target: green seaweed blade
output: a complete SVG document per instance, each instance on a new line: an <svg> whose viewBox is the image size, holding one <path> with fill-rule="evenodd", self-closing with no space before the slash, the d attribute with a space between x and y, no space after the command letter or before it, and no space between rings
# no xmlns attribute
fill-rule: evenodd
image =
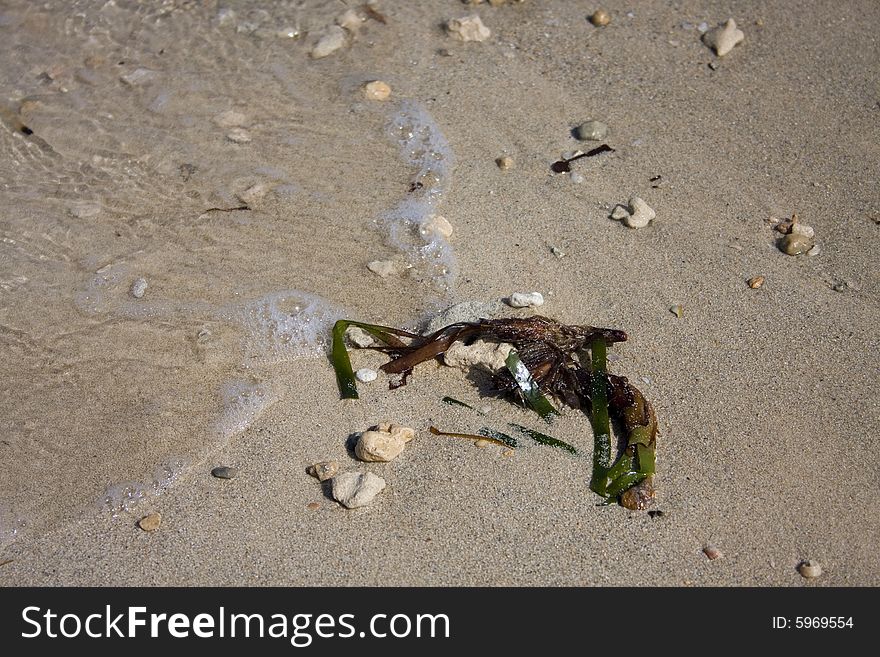
<svg viewBox="0 0 880 657"><path fill-rule="evenodd" d="M511 350L505 362L507 368L513 376L528 404L545 420L550 422L554 416L559 415L557 411L542 393L531 373L519 357L515 350Z"/></svg>

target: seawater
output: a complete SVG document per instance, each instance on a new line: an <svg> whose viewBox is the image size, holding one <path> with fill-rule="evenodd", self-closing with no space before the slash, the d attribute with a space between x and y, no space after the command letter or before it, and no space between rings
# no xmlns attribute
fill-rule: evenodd
<svg viewBox="0 0 880 657"><path fill-rule="evenodd" d="M451 192L455 159L442 129L421 102L401 98L389 103L368 103L351 80L375 78L377 71L352 71L352 64L309 60L310 37L328 26L344 8L337 2L272 2L222 5L190 2L33 2L11 0L0 9L0 307L2 429L7 442L0 493L0 543L14 540L23 531L51 525L91 505L113 514L129 513L145 499L165 491L187 468L247 430L271 404L284 401L286 392L272 386L273 371L303 358L323 357L333 321L345 316L415 325L423 308L449 296L457 273L450 242L425 228ZM377 258L400 259L406 270L392 290L382 287L364 265ZM222 116L237 111L250 142L232 142ZM143 299L133 298L130 285L141 276L149 283Z"/></svg>

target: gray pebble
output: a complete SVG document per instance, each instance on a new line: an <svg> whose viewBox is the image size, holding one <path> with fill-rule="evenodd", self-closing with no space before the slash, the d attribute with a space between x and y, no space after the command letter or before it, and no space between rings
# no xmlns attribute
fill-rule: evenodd
<svg viewBox="0 0 880 657"><path fill-rule="evenodd" d="M818 578L822 573L822 567L817 561L811 560L805 560L798 565L798 570L802 577L809 579Z"/></svg>
<svg viewBox="0 0 880 657"><path fill-rule="evenodd" d="M785 253L792 256L800 255L808 252L813 246L812 240L802 235L792 233L784 236L779 243L779 248Z"/></svg>
<svg viewBox="0 0 880 657"><path fill-rule="evenodd" d="M614 208L611 213L611 218L617 220L622 220L630 216L630 212L623 206L618 204Z"/></svg>
<svg viewBox="0 0 880 657"><path fill-rule="evenodd" d="M230 479L234 478L237 474L237 469L233 467L223 466L219 466L212 469L211 473L215 478L224 479Z"/></svg>
<svg viewBox="0 0 880 657"><path fill-rule="evenodd" d="M608 126L600 121L592 120L582 124L575 129L575 137L580 140L600 141L606 138L608 131Z"/></svg>
<svg viewBox="0 0 880 657"><path fill-rule="evenodd" d="M139 299L143 297L148 286L147 281L143 278L139 276L132 284L130 290L131 295L135 298Z"/></svg>

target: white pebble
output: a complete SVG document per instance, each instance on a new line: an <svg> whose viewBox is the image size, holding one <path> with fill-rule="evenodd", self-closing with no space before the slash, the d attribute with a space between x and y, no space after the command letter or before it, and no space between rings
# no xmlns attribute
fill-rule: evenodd
<svg viewBox="0 0 880 657"><path fill-rule="evenodd" d="M336 20L337 25L353 33L357 32L365 21L365 18L359 12L354 9L349 9L339 16Z"/></svg>
<svg viewBox="0 0 880 657"><path fill-rule="evenodd" d="M430 239L434 235L447 239L451 237L454 231L453 227L449 221L444 217L440 215L433 215L421 226L420 231L423 236Z"/></svg>
<svg viewBox="0 0 880 657"><path fill-rule="evenodd" d="M491 31L482 22L478 15L471 15L462 18L449 20L446 26L448 34L454 38L463 41L476 41L481 42L487 40L491 35Z"/></svg>
<svg viewBox="0 0 880 657"><path fill-rule="evenodd" d="M384 479L371 473L353 473L349 472L340 474L332 479L332 494L335 500L350 509L366 506L387 486Z"/></svg>
<svg viewBox="0 0 880 657"><path fill-rule="evenodd" d="M526 293L520 292L516 292L510 295L507 301L508 305L515 308L536 307L540 306L544 304L544 299L542 294L538 292Z"/></svg>
<svg viewBox="0 0 880 657"><path fill-rule="evenodd" d="M808 257L809 256L816 256L820 255L821 251L821 249L819 245L818 244L814 244L807 252Z"/></svg>
<svg viewBox="0 0 880 657"><path fill-rule="evenodd" d="M244 128L234 128L227 133L226 137L230 142L241 144L248 143L252 141L250 134Z"/></svg>
<svg viewBox="0 0 880 657"><path fill-rule="evenodd" d="M459 341L454 342L444 354L443 359L445 365L459 368L465 372L469 372L472 367L479 365L493 372L497 371L505 367L505 362L513 346L507 343L494 343L481 340L477 340L469 345Z"/></svg>
<svg viewBox="0 0 880 657"><path fill-rule="evenodd" d="M376 380L377 376L378 376L376 371L369 368L360 368L355 374L356 378L360 381L366 383Z"/></svg>
<svg viewBox="0 0 880 657"><path fill-rule="evenodd" d="M813 579L822 575L822 567L817 561L811 560L805 560L798 567L799 572L805 579Z"/></svg>
<svg viewBox="0 0 880 657"><path fill-rule="evenodd" d="M132 284L130 290L131 295L135 298L139 299L143 297L148 286L147 281L143 278L139 276Z"/></svg>
<svg viewBox="0 0 880 657"><path fill-rule="evenodd" d="M385 101L391 96L391 87L386 82L379 80L375 80L365 84L363 88L364 94L368 100Z"/></svg>
<svg viewBox="0 0 880 657"><path fill-rule="evenodd" d="M326 34L322 36L312 49L310 55L313 59L323 58L328 56L345 45L346 41L346 30L337 25L332 25L328 30Z"/></svg>
<svg viewBox="0 0 880 657"><path fill-rule="evenodd" d="M367 269L383 278L393 275L397 269L395 263L390 260L375 260L377 261L372 261L367 264Z"/></svg>
<svg viewBox="0 0 880 657"><path fill-rule="evenodd" d="M702 38L705 44L714 50L719 57L723 56L730 52L734 47L744 39L744 33L738 29L734 20L731 18L724 23L706 32Z"/></svg>
<svg viewBox="0 0 880 657"><path fill-rule="evenodd" d="M624 223L631 228L642 228L647 226L656 216L656 212L642 199L638 197L634 197L629 200L630 209L632 213L629 217L624 217Z"/></svg>
<svg viewBox="0 0 880 657"><path fill-rule="evenodd" d="M355 455L361 460L367 462L388 462L394 459L404 450L406 443L402 436L383 431L370 430L362 433L355 446Z"/></svg>

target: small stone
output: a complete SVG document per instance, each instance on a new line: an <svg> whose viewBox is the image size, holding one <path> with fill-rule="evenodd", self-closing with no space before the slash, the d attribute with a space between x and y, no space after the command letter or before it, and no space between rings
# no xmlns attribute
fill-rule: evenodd
<svg viewBox="0 0 880 657"><path fill-rule="evenodd" d="M240 112L233 110L229 110L216 115L213 119L213 121L218 127L225 128L243 127L247 124L248 120L247 116Z"/></svg>
<svg viewBox="0 0 880 657"><path fill-rule="evenodd" d="M307 469L307 473L322 482L332 478L336 475L339 469L338 463L334 461L327 461L325 462L319 462L314 464Z"/></svg>
<svg viewBox="0 0 880 657"><path fill-rule="evenodd" d="M503 369L507 358L512 348L512 344L488 342L481 340L477 340L470 344L466 344L460 341L454 342L443 355L444 364L450 367L456 367L468 373L473 366L481 366L493 372Z"/></svg>
<svg viewBox="0 0 880 657"><path fill-rule="evenodd" d="M320 503L316 502L312 502L308 504L307 505L307 509L311 510L312 511L318 510L320 507Z"/></svg>
<svg viewBox="0 0 880 657"><path fill-rule="evenodd" d="M318 41L311 50L310 55L313 59L317 59L326 57L343 47L346 42L346 30L337 25L332 25L327 31Z"/></svg>
<svg viewBox="0 0 880 657"><path fill-rule="evenodd" d="M709 560L715 560L719 558L723 557L723 553L719 549L712 545L708 545L703 548L703 552Z"/></svg>
<svg viewBox="0 0 880 657"><path fill-rule="evenodd" d="M367 268L372 272L383 278L396 274L397 268L394 262L390 260L375 260L377 261L372 261L367 264Z"/></svg>
<svg viewBox="0 0 880 657"><path fill-rule="evenodd" d="M730 52L733 48L744 39L744 33L738 29L734 20L731 18L724 23L715 28L707 31L702 38L705 44L714 50L719 57L723 56Z"/></svg>
<svg viewBox="0 0 880 657"><path fill-rule="evenodd" d="M789 234L799 235L808 238L813 238L815 233L814 229L812 227L805 224L795 222L791 224Z"/></svg>
<svg viewBox="0 0 880 657"><path fill-rule="evenodd" d="M81 219L94 217L101 213L101 206L95 203L80 203L70 207L68 211L73 216Z"/></svg>
<svg viewBox="0 0 880 657"><path fill-rule="evenodd" d="M237 475L238 471L235 467L219 466L212 469L211 473L215 478L224 479L232 479Z"/></svg>
<svg viewBox="0 0 880 657"><path fill-rule="evenodd" d="M629 202L631 213L630 217L624 217L624 222L628 227L636 229L646 227L656 216L656 212L642 199L638 197L632 197Z"/></svg>
<svg viewBox="0 0 880 657"><path fill-rule="evenodd" d="M712 61L708 63L708 67L712 70L715 71L719 69L720 68L720 64L716 61Z"/></svg>
<svg viewBox="0 0 880 657"><path fill-rule="evenodd" d="M807 255L810 256L816 256L820 254L821 253L821 249L819 245L815 244L807 251Z"/></svg>
<svg viewBox="0 0 880 657"><path fill-rule="evenodd" d="M507 304L514 308L538 307L544 304L544 299L542 294L538 292L525 293L521 292L515 292L506 300Z"/></svg>
<svg viewBox="0 0 880 657"><path fill-rule="evenodd" d="M627 208L619 204L614 207L611 213L611 218L617 220L624 220L630 217L630 213Z"/></svg>
<svg viewBox="0 0 880 657"><path fill-rule="evenodd" d="M226 134L226 139L234 143L241 144L250 143L252 139L248 131L242 128L234 128Z"/></svg>
<svg viewBox="0 0 880 657"><path fill-rule="evenodd" d="M491 31L482 22L478 15L472 15L461 18L448 20L446 27L447 33L454 38L465 42L472 41L476 41L481 42L487 40L491 35Z"/></svg>
<svg viewBox="0 0 880 657"><path fill-rule="evenodd" d="M130 288L130 294L135 298L139 299L143 297L148 286L147 282L143 277L135 279Z"/></svg>
<svg viewBox="0 0 880 657"><path fill-rule="evenodd" d="M137 524L144 532L154 532L160 527L161 521L161 515L157 512L153 512L140 519Z"/></svg>
<svg viewBox="0 0 880 657"><path fill-rule="evenodd" d="M360 460L368 462L389 462L398 456L404 449L406 443L400 435L395 435L385 431L371 430L362 433L355 446L355 454Z"/></svg>
<svg viewBox="0 0 880 657"><path fill-rule="evenodd" d="M386 83L380 80L377 80L366 83L363 88L365 97L370 100L381 101L387 100L391 94L391 87Z"/></svg>
<svg viewBox="0 0 880 657"><path fill-rule="evenodd" d="M764 284L765 278L762 276L757 276L750 278L747 282L748 286L753 289L759 289Z"/></svg>
<svg viewBox="0 0 880 657"><path fill-rule="evenodd" d="M682 305L678 304L670 307L670 312L680 318L683 316L684 308Z"/></svg>
<svg viewBox="0 0 880 657"><path fill-rule="evenodd" d="M332 494L335 500L350 509L366 506L387 486L384 479L371 473L357 473L347 472L334 477L332 481Z"/></svg>
<svg viewBox="0 0 880 657"><path fill-rule="evenodd" d="M599 27L603 27L609 24L611 20L611 16L606 10L602 9L597 9L590 17L590 21L594 26Z"/></svg>
<svg viewBox="0 0 880 657"><path fill-rule="evenodd" d="M361 15L356 9L349 9L336 18L336 24L352 33L357 32L365 21L366 17Z"/></svg>
<svg viewBox="0 0 880 657"><path fill-rule="evenodd" d="M600 121L590 120L578 126L574 132L577 139L584 141L600 141L605 139L608 133L608 126Z"/></svg>
<svg viewBox="0 0 880 657"><path fill-rule="evenodd" d="M424 237L429 239L433 236L438 236L444 239L449 239L452 235L454 231L452 224L444 217L440 215L431 215L425 223L420 228L420 232Z"/></svg>
<svg viewBox="0 0 880 657"><path fill-rule="evenodd" d="M237 195L238 199L249 206L253 206L259 203L271 189L271 185L261 182L253 185Z"/></svg>
<svg viewBox="0 0 880 657"><path fill-rule="evenodd" d="M414 439L415 435L415 430L412 428L387 422L384 422L377 425L376 430L388 433L403 440L404 443L407 443Z"/></svg>
<svg viewBox="0 0 880 657"><path fill-rule="evenodd" d="M817 561L809 560L804 560L798 566L798 570L802 577L809 579L818 578L822 573L821 565Z"/></svg>
<svg viewBox="0 0 880 657"><path fill-rule="evenodd" d="M366 383L376 380L377 376L378 376L376 371L369 368L360 368L355 374L356 378L360 381Z"/></svg>
<svg viewBox="0 0 880 657"><path fill-rule="evenodd" d="M800 255L808 252L813 246L811 239L794 233L783 236L779 243L779 248L788 255L793 256Z"/></svg>
<svg viewBox="0 0 880 657"><path fill-rule="evenodd" d="M453 323L478 321L483 318L491 318L503 314L506 310L506 306L500 301L485 302L473 301L466 301L450 306L434 316L426 325L423 333L427 335Z"/></svg>
<svg viewBox="0 0 880 657"><path fill-rule="evenodd" d="M158 72L145 68L139 68L120 77L121 81L130 86L139 86L147 83L153 80L156 76Z"/></svg>
<svg viewBox="0 0 880 657"><path fill-rule="evenodd" d="M502 156L495 160L497 167L503 171L511 170L515 166L515 162L513 158L509 156Z"/></svg>
<svg viewBox="0 0 880 657"><path fill-rule="evenodd" d="M554 246L553 245L550 249L552 255L556 257L561 259L561 258L565 257L566 254L560 249Z"/></svg>
<svg viewBox="0 0 880 657"><path fill-rule="evenodd" d="M367 348L373 346L376 342L372 335L359 327L355 326L352 326L347 329L346 336L349 342L353 345L359 348Z"/></svg>

